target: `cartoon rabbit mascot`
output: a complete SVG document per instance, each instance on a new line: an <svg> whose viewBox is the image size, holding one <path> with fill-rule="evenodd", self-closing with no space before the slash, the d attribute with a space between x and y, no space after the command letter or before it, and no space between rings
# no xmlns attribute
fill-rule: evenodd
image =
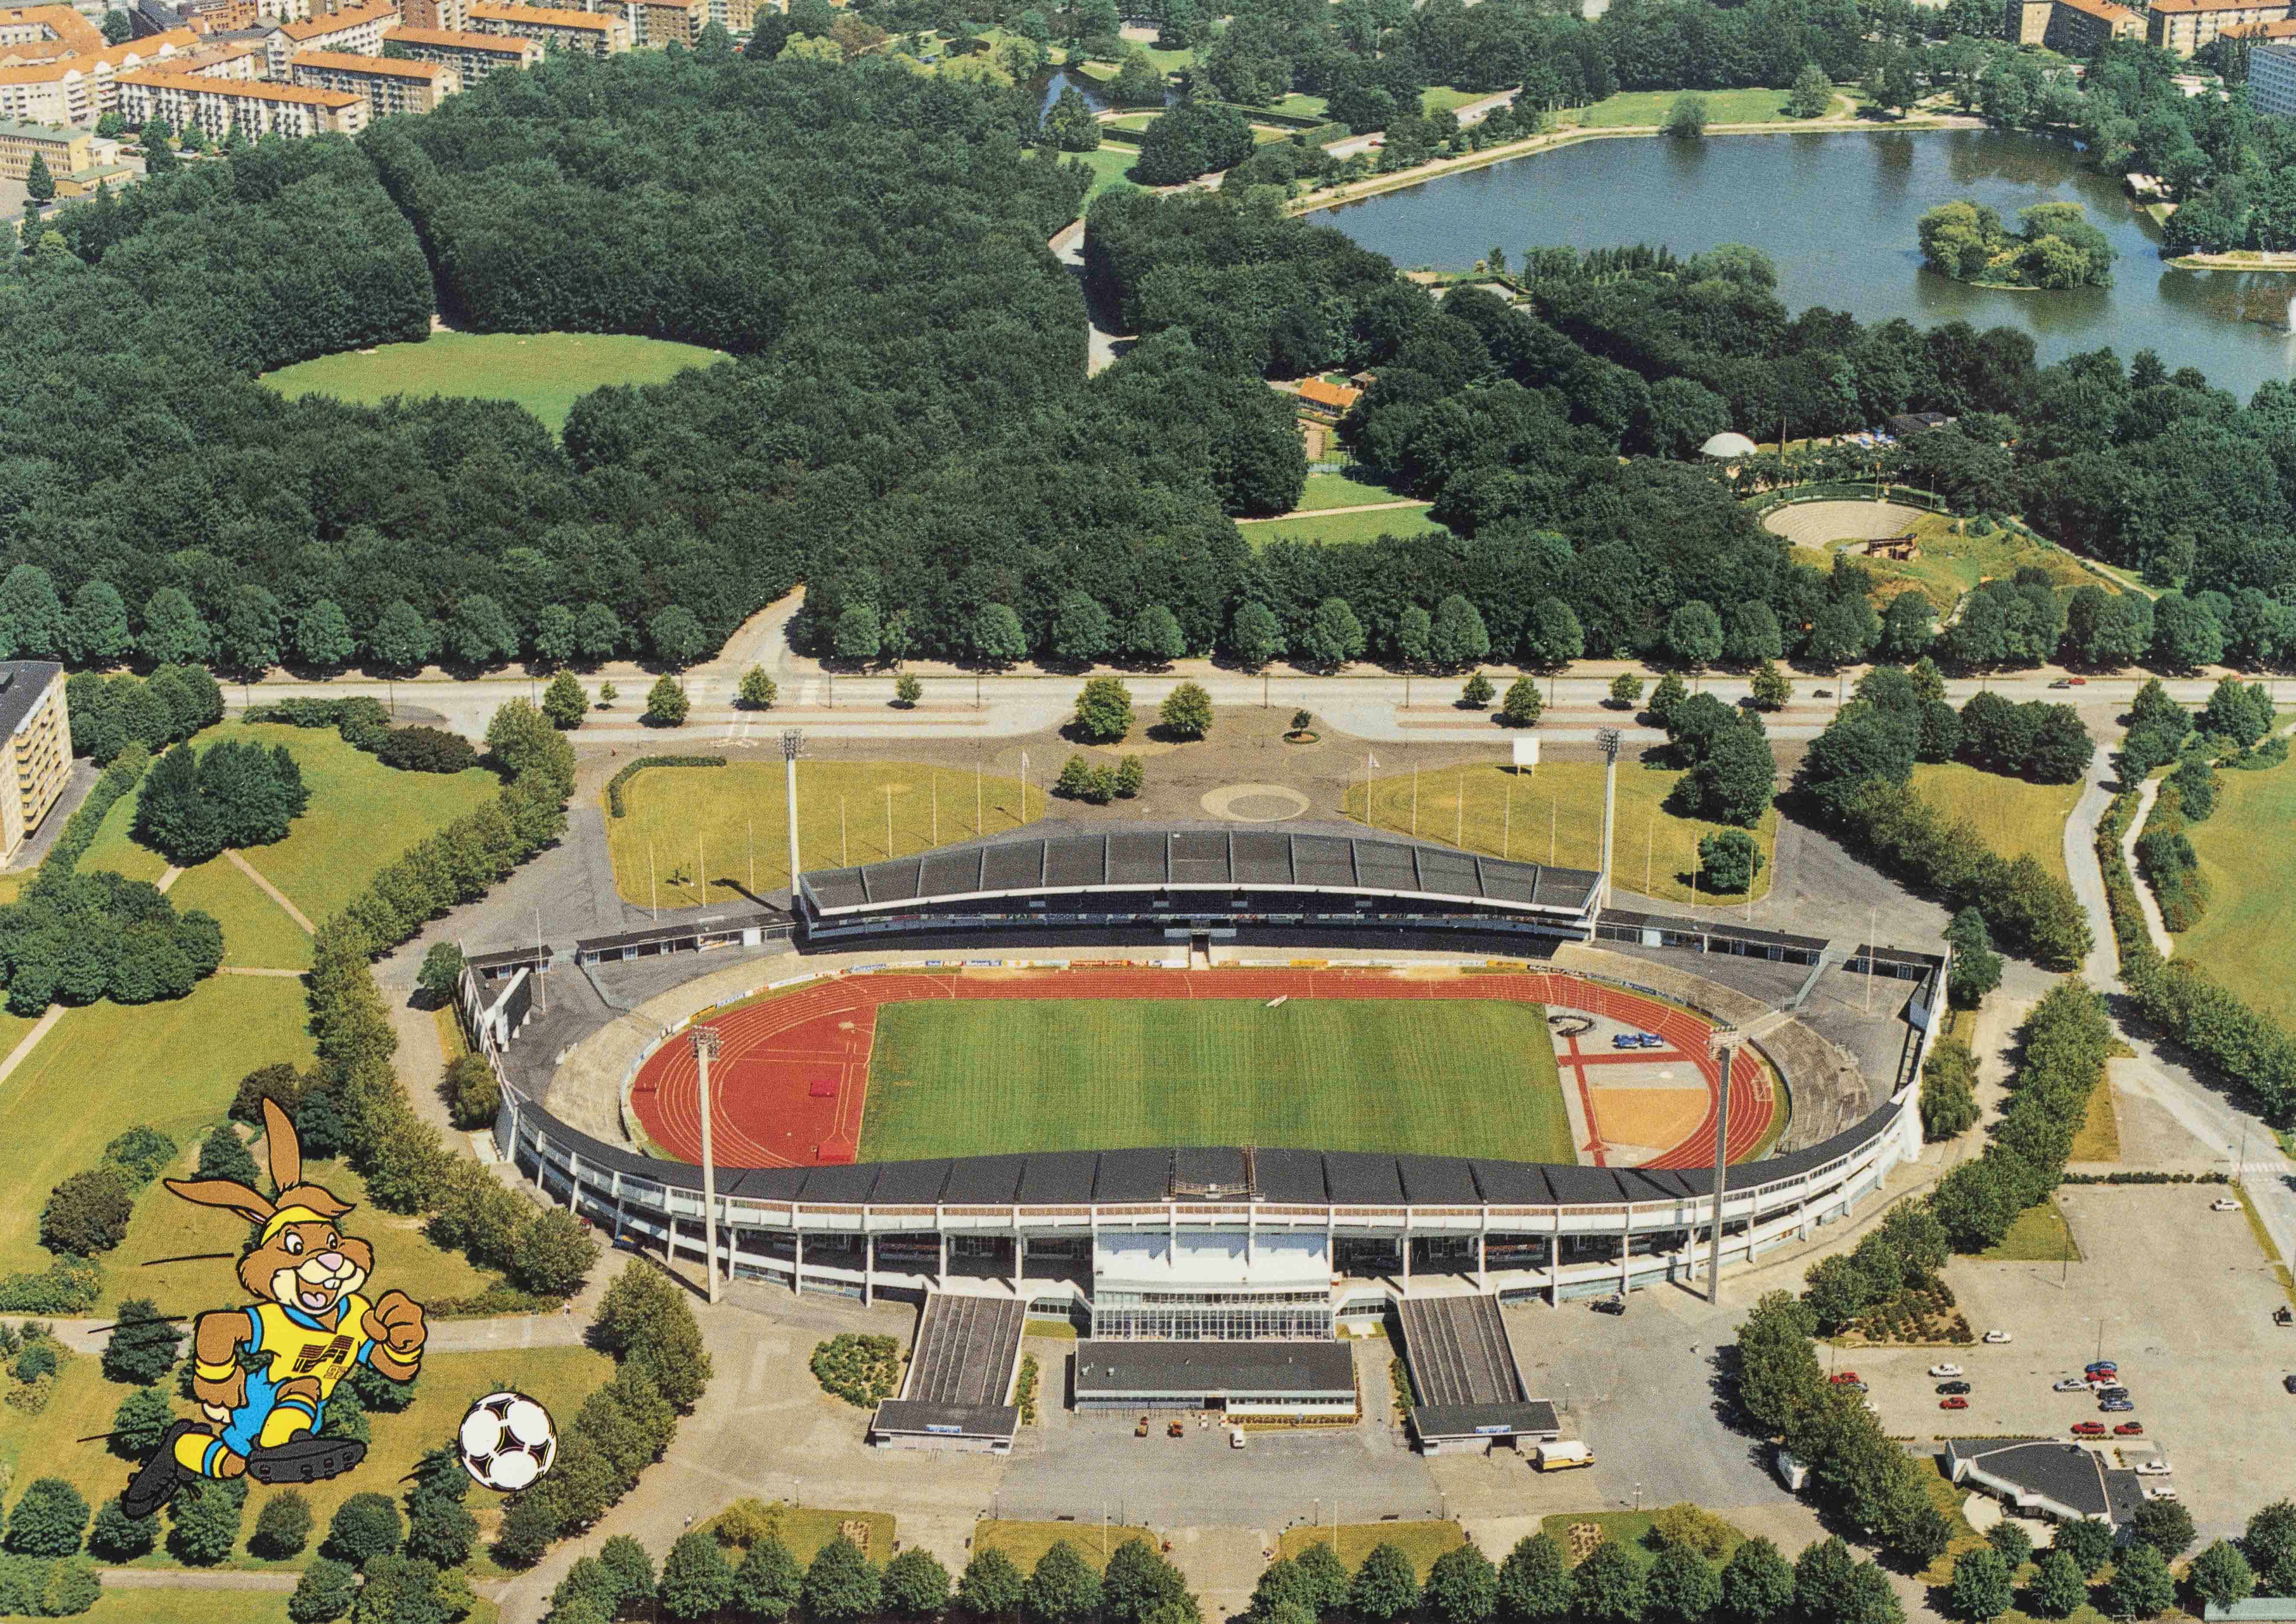
<svg viewBox="0 0 2296 1624"><path fill-rule="evenodd" d="M350 1207L320 1185L302 1183L300 1147L292 1123L268 1098L262 1106L269 1164L278 1193L275 1202L237 1181L167 1179L167 1188L190 1202L234 1211L258 1227L237 1267L238 1279L256 1302L198 1316L193 1331L194 1391L205 1421L177 1421L122 1496L122 1509L129 1517L148 1517L166 1504L184 1481L248 1475L258 1482L310 1481L350 1471L365 1453L358 1441L318 1437L325 1399L356 1363L401 1383L415 1377L426 1334L422 1308L395 1290L371 1301L359 1293L373 1262L369 1244L341 1234L337 1221Z"/></svg>

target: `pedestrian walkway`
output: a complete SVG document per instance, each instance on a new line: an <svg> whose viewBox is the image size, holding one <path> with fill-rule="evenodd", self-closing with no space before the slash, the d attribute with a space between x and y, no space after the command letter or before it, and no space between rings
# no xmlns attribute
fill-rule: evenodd
<svg viewBox="0 0 2296 1624"><path fill-rule="evenodd" d="M275 902L283 909L307 935L316 935L316 928L312 923L290 898L247 861L239 851L232 849L224 854L231 863L252 881Z"/></svg>

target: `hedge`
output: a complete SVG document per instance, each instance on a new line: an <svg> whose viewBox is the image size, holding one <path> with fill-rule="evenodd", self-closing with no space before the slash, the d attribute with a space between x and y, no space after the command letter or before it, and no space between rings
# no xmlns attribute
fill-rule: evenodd
<svg viewBox="0 0 2296 1624"><path fill-rule="evenodd" d="M656 755L636 759L619 771L609 782L607 794L611 815L617 818L626 816L624 785L639 771L652 767L721 767L728 764L724 756L697 756Z"/></svg>

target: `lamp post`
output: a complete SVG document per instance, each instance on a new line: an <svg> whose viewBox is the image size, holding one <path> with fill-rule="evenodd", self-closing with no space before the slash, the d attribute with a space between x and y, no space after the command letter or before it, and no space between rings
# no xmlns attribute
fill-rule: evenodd
<svg viewBox="0 0 2296 1624"><path fill-rule="evenodd" d="M1713 1210L1708 1262L1708 1296L1710 1304L1718 1304L1724 1211L1727 1185L1727 1135L1732 1055L1740 1038L1738 1027L1726 1023L1713 1027L1708 1037L1709 1053L1719 1060L1715 1153L1712 1185Z"/></svg>
<svg viewBox="0 0 2296 1624"><path fill-rule="evenodd" d="M781 747L785 765L785 782L789 873L792 907L795 908L800 864L796 763L802 751L803 735L800 730L790 729L781 734Z"/></svg>
<svg viewBox="0 0 2296 1624"><path fill-rule="evenodd" d="M705 1274L708 1300L714 1305L720 1299L717 1267L714 1178L709 1083L710 1064L721 1049L721 1038L716 1028L705 1025L693 1028L691 1037L699 1072L699 1079L705 1240Z"/></svg>

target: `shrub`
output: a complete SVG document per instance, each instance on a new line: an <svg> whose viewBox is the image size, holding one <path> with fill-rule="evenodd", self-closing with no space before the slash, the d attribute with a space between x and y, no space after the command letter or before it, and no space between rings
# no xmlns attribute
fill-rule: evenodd
<svg viewBox="0 0 2296 1624"><path fill-rule="evenodd" d="M384 765L397 769L439 774L457 773L476 767L478 759L476 749L460 734L424 726L391 728L375 755Z"/></svg>
<svg viewBox="0 0 2296 1624"><path fill-rule="evenodd" d="M77 1554L90 1518L90 1507L76 1489L62 1478L46 1477L35 1480L17 1500L7 1519L4 1544L6 1550L23 1555L56 1557Z"/></svg>
<svg viewBox="0 0 2296 1624"><path fill-rule="evenodd" d="M623 790L627 782L640 771L656 767L715 767L726 766L726 758L720 756L681 756L657 755L639 758L620 768L608 783L609 810L617 818L627 816Z"/></svg>
<svg viewBox="0 0 2296 1624"><path fill-rule="evenodd" d="M676 727L684 725L689 713L690 702L685 691L673 677L665 675L657 679L650 690L642 719L648 726L661 728Z"/></svg>
<svg viewBox="0 0 2296 1624"><path fill-rule="evenodd" d="M70 1176L53 1190L39 1216L40 1243L53 1252L89 1258L117 1247L123 1239L133 1211L133 1199L119 1171L109 1167L89 1169Z"/></svg>
<svg viewBox="0 0 2296 1624"><path fill-rule="evenodd" d="M300 1491L291 1488L280 1490L266 1500L258 1514L250 1544L266 1556L283 1559L303 1551L315 1522L308 1501Z"/></svg>
<svg viewBox="0 0 2296 1624"><path fill-rule="evenodd" d="M501 1097L498 1079L486 1057L474 1052L463 1054L447 1064L442 1084L455 1127L465 1130L477 1130L492 1126L500 1107Z"/></svg>
<svg viewBox="0 0 2296 1624"><path fill-rule="evenodd" d="M900 1362L897 1342L891 1337L845 1333L818 1344L811 1356L810 1367L824 1390L859 1407L871 1408L890 1398L899 1385Z"/></svg>

